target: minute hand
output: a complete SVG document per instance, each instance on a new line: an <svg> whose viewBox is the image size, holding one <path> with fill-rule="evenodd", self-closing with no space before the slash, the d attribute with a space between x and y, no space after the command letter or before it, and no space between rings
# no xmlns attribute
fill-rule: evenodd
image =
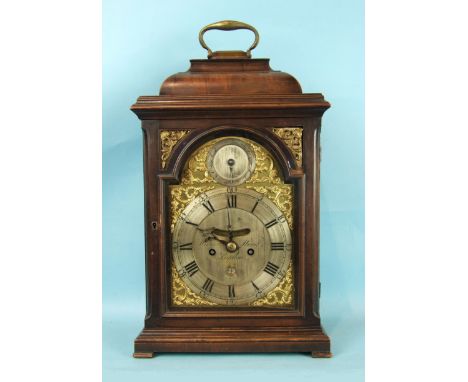
<svg viewBox="0 0 468 382"><path fill-rule="evenodd" d="M251 230L248 228L244 228L246 229L241 229L232 231L216 229L215 229L211 232L213 233L220 236L229 237L234 237L243 236L249 234Z"/></svg>

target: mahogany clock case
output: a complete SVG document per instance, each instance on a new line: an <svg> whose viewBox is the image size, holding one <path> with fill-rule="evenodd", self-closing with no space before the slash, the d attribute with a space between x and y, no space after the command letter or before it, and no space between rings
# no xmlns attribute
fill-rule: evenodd
<svg viewBox="0 0 468 382"><path fill-rule="evenodd" d="M303 94L299 84L293 77L285 73L271 70L268 59L253 59L240 56L193 60L188 71L171 76L161 85L160 96L142 96L132 107L132 111L141 119L144 143L146 300L146 312L144 329L135 341L135 357L150 357L159 352L308 352L317 357L331 356L329 338L322 329L319 312L320 285L319 276L319 205L321 116L330 105L321 94ZM179 183L188 158L205 143L220 137L242 137L256 142L270 153L279 167L284 182L294 186L294 220L292 260L294 264L295 293L293 306L289 308L249 307L179 307L171 305L171 265L170 186ZM285 142L272 129L291 127L302 129L302 157L300 162ZM169 155L162 150L161 131L177 132L182 130L188 132L177 141Z"/></svg>

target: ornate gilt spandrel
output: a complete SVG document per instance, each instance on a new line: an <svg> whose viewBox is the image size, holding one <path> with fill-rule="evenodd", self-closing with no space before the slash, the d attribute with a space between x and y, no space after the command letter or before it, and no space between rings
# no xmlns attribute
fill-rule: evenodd
<svg viewBox="0 0 468 382"><path fill-rule="evenodd" d="M281 211L285 217L291 230L293 230L293 217L292 213L293 207L293 189L292 185L284 183L280 172L273 158L266 149L258 145L251 141L249 141L255 152L257 163L255 171L252 176L243 186L254 190L268 197Z"/></svg>
<svg viewBox="0 0 468 382"><path fill-rule="evenodd" d="M293 186L284 183L279 169L272 156L266 149L252 141L244 138L239 138L251 145L256 157L256 167L250 179L240 187L254 190L264 195L274 202L283 214L291 230L293 229ZM208 153L212 146L225 137L210 141L202 146L191 155L184 168L180 184L170 186L171 208L170 224L171 234L174 230L175 223L187 205L201 193L219 187L225 187L215 182L206 169L206 161ZM278 285L264 297L249 304L249 306L264 307L294 307L294 267L291 261L285 276ZM174 264L172 262L171 267L172 278L171 283L171 302L173 306L186 307L215 307L219 305L208 300L192 291L183 281L177 272Z"/></svg>
<svg viewBox="0 0 468 382"><path fill-rule="evenodd" d="M183 281L179 275L173 262L171 264L171 288L172 304L175 306L215 306L218 304L211 302L199 295L193 292Z"/></svg>
<svg viewBox="0 0 468 382"><path fill-rule="evenodd" d="M294 300L294 289L293 274L292 270L293 268L291 263L284 277L276 288L269 292L266 296L251 303L250 305L255 306L275 306L286 307L293 306Z"/></svg>
<svg viewBox="0 0 468 382"><path fill-rule="evenodd" d="M170 155L174 148L177 144L185 135L190 132L187 130L160 130L160 144L161 162L161 166L163 169L166 168L167 161Z"/></svg>
<svg viewBox="0 0 468 382"><path fill-rule="evenodd" d="M291 152L294 156L298 167L302 167L302 158L303 154L302 143L302 135L303 129L300 127L282 127L280 128L273 128L273 132L281 138L288 147Z"/></svg>

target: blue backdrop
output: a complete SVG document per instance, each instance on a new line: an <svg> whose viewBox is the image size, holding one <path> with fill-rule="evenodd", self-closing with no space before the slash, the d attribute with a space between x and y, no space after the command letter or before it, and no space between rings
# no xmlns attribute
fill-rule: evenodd
<svg viewBox="0 0 468 382"><path fill-rule="evenodd" d="M362 0L296 1L238 0L230 2L217 0L180 1L142 0L104 0L103 5L103 372L105 381L154 381L164 377L173 382L187 380L205 382L221 378L225 381L259 378L278 381L293 377L299 380L334 381L362 381L364 361L364 5ZM322 287L321 312L324 328L331 337L334 359L313 359L303 354L220 355L161 355L151 360L132 359L133 340L142 328L145 313L142 150L140 122L128 109L139 95L155 95L164 79L175 72L188 70L189 58L206 58L206 53L198 43L198 32L204 25L224 19L240 20L255 26L260 34L260 45L252 52L255 58L270 57L272 68L290 73L300 81L304 92L322 92L333 106L324 114L322 134L321 241L321 277ZM206 40L213 50L246 49L254 36L248 31L223 32L211 31L206 34Z"/></svg>

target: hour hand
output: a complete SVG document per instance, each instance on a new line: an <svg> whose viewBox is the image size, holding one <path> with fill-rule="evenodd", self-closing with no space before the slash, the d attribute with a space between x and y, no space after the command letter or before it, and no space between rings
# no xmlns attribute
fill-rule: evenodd
<svg viewBox="0 0 468 382"><path fill-rule="evenodd" d="M227 244L227 241L224 240L219 238L217 233L214 231L217 231L217 229L213 227L213 228L206 229L202 229L198 227L197 226L197 230L198 230L202 233L205 238L205 242L206 242L213 239L218 241L224 244ZM218 235L221 236L223 235Z"/></svg>
<svg viewBox="0 0 468 382"><path fill-rule="evenodd" d="M220 236L229 237L234 237L243 236L249 234L251 230L248 228L244 228L246 229L232 230L232 231L217 229L215 229L211 232L213 233Z"/></svg>
<svg viewBox="0 0 468 382"><path fill-rule="evenodd" d="M212 228L204 229L197 227L195 228L202 233L204 235L209 235L213 234L213 232L217 229L213 227Z"/></svg>
<svg viewBox="0 0 468 382"><path fill-rule="evenodd" d="M212 233L210 235L205 238L205 242L206 242L213 239L220 242L225 245L229 244L228 243L228 241L222 239L217 236L216 234Z"/></svg>

